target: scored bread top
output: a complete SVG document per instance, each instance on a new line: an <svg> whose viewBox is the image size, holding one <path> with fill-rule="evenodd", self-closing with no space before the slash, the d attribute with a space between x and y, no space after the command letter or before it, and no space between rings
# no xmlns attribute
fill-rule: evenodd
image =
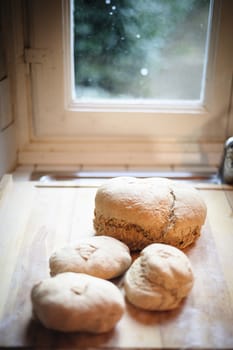
<svg viewBox="0 0 233 350"><path fill-rule="evenodd" d="M130 177L118 177L108 181L99 188L96 194L95 201L95 209L96 215L100 214L107 218L114 218L138 225L147 230L155 229L162 230L170 224L171 226L178 225L187 225L195 223L196 226L202 226L206 217L206 206L197 190L191 186L186 184L180 183L164 178L153 178L141 179Z"/></svg>
<svg viewBox="0 0 233 350"><path fill-rule="evenodd" d="M196 189L190 185L174 181L164 178L151 178L141 179L130 177L118 177L109 180L98 189L95 199L95 212L94 225L97 235L108 235L116 238L124 242L132 250L140 250L151 243L159 242L173 245L182 249L193 243L200 234L201 228L205 221L206 215L206 206L200 195Z"/></svg>

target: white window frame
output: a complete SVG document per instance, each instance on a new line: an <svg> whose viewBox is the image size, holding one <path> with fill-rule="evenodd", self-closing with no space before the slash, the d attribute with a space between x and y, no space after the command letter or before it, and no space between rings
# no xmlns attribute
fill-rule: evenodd
<svg viewBox="0 0 233 350"><path fill-rule="evenodd" d="M206 59L203 65L203 81L201 85L200 99L192 100L162 100L137 98L127 99L121 99L113 98L109 99L99 98L86 98L80 101L76 98L75 93L74 61L73 59L74 55L74 49L73 45L74 41L73 32L73 20L72 15L74 10L72 0L67 1L63 0L64 30L64 47L65 57L65 79L66 85L65 89L66 101L66 107L69 109L74 109L77 111L104 111L109 112L116 111L153 112L154 114L161 113L162 110L172 114L176 113L176 111L186 113L194 110L202 113L206 109L203 106L205 87L206 84L205 79L208 62ZM205 57L208 56L211 27L211 18L213 10L214 0L210 0L210 6L208 22L208 26L207 41L205 49Z"/></svg>
<svg viewBox="0 0 233 350"><path fill-rule="evenodd" d="M71 89L73 81L71 73L72 67L70 25L70 0L49 0L45 1L35 0L29 3L28 13L29 17L28 29L29 47L25 52L25 59L29 75L28 79L27 94L31 100L28 113L27 133L28 137L27 144L22 144L19 156L22 163L35 162L39 163L122 164L189 164L217 164L222 151L222 144L226 138L232 134L232 112L231 108L232 92L233 32L231 18L233 7L233 2L228 0L214 0L212 32L209 43L210 58L207 69L206 93L204 97L204 104L198 103L183 102L175 105L164 101L162 106L156 102L150 105L141 100L137 103L125 105L119 103L113 104L106 103L88 104L74 102Z"/></svg>

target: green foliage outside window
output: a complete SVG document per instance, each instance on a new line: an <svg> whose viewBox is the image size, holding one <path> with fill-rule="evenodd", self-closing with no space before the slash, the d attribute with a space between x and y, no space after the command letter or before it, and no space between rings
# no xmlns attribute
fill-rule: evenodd
<svg viewBox="0 0 233 350"><path fill-rule="evenodd" d="M200 9L209 7L209 0L145 0L141 1L127 0L74 0L74 50L75 84L79 87L100 89L113 96L153 97L148 86L145 81L151 79L151 71L155 77L157 72L164 68L160 59L161 53L165 48L168 41L172 44L174 33L180 37L179 28L182 28L182 23L187 24L194 16L198 16ZM177 46L173 46L173 51L184 51L190 49L180 42ZM197 36L205 35L205 24L204 28L197 26Z"/></svg>

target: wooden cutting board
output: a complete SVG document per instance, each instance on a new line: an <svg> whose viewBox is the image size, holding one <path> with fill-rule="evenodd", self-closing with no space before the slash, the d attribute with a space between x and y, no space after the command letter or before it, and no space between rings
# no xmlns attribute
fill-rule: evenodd
<svg viewBox="0 0 233 350"><path fill-rule="evenodd" d="M188 297L177 310L166 312L151 312L140 310L126 302L126 313L112 332L100 335L81 333L65 334L45 329L42 325L32 319L30 296L32 286L39 280L49 276L48 259L54 250L68 243L77 241L80 237L94 235L92 224L96 188L57 184L49 186L28 182L12 182L11 177L4 177L0 187L0 346L22 346L42 348L81 348L90 347L95 349L104 348L128 348L132 349L143 348L233 348L233 214L232 210L233 200L232 187L225 190L220 186L200 186L200 192L207 205L208 215L202 234L195 245L185 251L191 260L195 276L194 286ZM113 281L123 290L123 278Z"/></svg>

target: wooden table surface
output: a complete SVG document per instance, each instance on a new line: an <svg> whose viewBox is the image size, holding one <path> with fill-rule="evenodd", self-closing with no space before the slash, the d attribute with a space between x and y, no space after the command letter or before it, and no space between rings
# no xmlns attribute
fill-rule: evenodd
<svg viewBox="0 0 233 350"><path fill-rule="evenodd" d="M32 286L39 280L49 276L48 259L52 252L56 249L85 236L90 236L94 234L92 223L96 188L59 183L45 185L32 182L12 182L11 176L4 176L0 186L0 327L0 346L74 349L75 348L128 348L132 349L167 348L233 348L233 188L219 185L197 185L208 209L208 216L200 237L195 245L185 251L189 257L193 266L195 278L194 286L188 297L177 310L164 312L151 312L140 310L126 302L126 312L113 331L105 334L95 335L84 333L65 334L48 330L38 323L32 320L30 294ZM119 278L115 283L122 289L123 278Z"/></svg>

